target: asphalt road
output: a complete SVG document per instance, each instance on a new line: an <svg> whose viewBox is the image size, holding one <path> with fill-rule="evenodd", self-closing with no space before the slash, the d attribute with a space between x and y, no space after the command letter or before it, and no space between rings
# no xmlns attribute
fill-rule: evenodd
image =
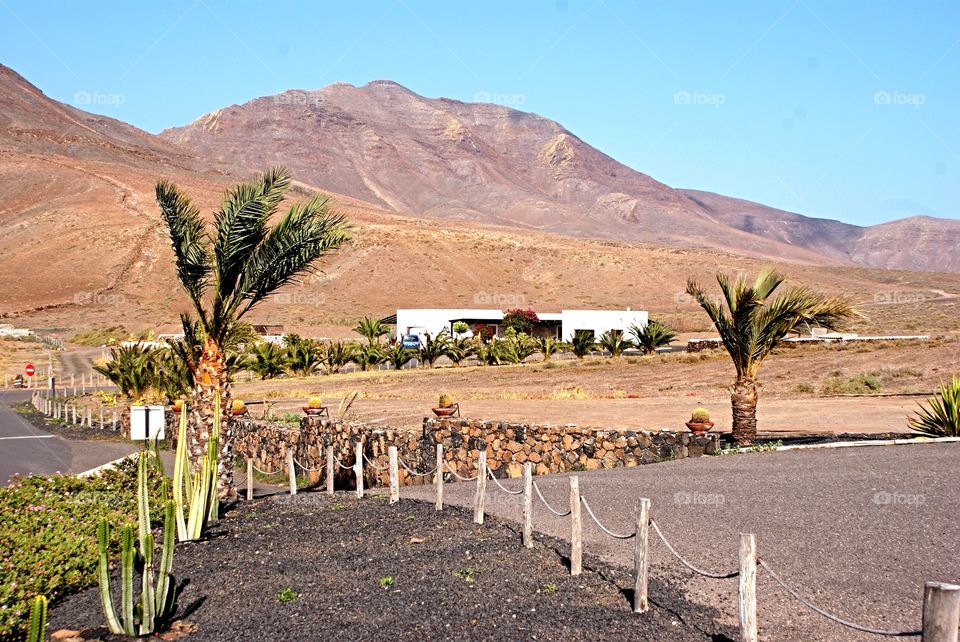
<svg viewBox="0 0 960 642"><path fill-rule="evenodd" d="M739 532L756 533L760 557L807 599L848 620L876 628L910 630L920 627L923 584L928 580L960 582L960 444L927 444L759 453L673 461L627 469L579 473L581 491L601 521L614 532L632 533L636 499L642 496L652 499L651 515L677 550L696 566L715 572L729 572L737 569ZM810 611L788 595L761 569L758 584L758 614L762 638L772 640L875 640L879 638L839 626ZM732 625L737 621L737 579L704 579L681 567L661 543L653 543L651 575L663 574L682 582L691 601L718 608ZM584 511L584 551L631 568L633 540L615 540L599 531ZM520 496L507 495L488 482L487 510L492 514L519 522L522 514ZM546 497L557 510L565 510L568 503L569 474L535 478ZM569 540L569 519L553 517L535 496L534 529ZM470 506L475 485L471 483L448 483L444 493L448 502ZM404 487L402 497L433 499L432 487ZM505 487L518 490L520 480L507 480Z"/></svg>
<svg viewBox="0 0 960 642"><path fill-rule="evenodd" d="M29 400L31 392L22 390L0 391L0 484L6 485L12 475L64 473L77 473L111 461L135 451L137 447L129 443L100 441L69 441L41 430L12 410L10 406L20 401Z"/></svg>

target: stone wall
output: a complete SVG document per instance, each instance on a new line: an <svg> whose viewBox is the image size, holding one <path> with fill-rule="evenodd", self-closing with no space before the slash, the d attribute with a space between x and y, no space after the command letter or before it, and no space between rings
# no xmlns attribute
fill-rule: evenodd
<svg viewBox="0 0 960 642"><path fill-rule="evenodd" d="M465 418L443 419L425 418L421 430L397 429L305 416L299 428L244 419L238 420L234 428L235 449L241 456L252 457L257 468L269 471L285 471L287 451L292 450L296 461L306 469L319 469L310 475L315 479L323 477L327 445L332 445L339 465L353 466L357 441L363 444L363 454L373 463L364 462L365 485L385 485L388 481L388 447L397 446L399 456L410 469L419 473L431 473L435 466L437 444L443 444L446 463L463 477L474 476L479 449L485 447L489 469L499 478L521 476L523 462L532 462L536 474L635 466L663 460L714 454L719 449L719 434L696 435L686 432L598 429L488 421ZM347 488L354 486L353 472L335 465L336 486ZM401 484L430 483L431 475L414 476L401 464L399 470Z"/></svg>

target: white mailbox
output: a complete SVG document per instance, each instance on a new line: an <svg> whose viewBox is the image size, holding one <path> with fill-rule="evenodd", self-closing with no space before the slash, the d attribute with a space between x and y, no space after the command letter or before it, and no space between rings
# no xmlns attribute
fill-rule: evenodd
<svg viewBox="0 0 960 642"><path fill-rule="evenodd" d="M130 406L131 418L131 440L156 440L165 438L165 407L160 405L153 405L149 406Z"/></svg>

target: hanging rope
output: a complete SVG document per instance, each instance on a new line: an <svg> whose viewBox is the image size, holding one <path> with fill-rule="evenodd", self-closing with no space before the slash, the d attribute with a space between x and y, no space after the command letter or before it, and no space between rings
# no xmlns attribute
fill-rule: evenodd
<svg viewBox="0 0 960 642"><path fill-rule="evenodd" d="M921 635L922 631L918 630L914 631L897 631L878 629L861 625L845 620L826 611L809 602L783 580L762 560L758 560L758 565L768 572L774 580L789 594L811 610L832 621L852 629L867 633L878 635L896 637L916 636Z"/></svg>
<svg viewBox="0 0 960 642"><path fill-rule="evenodd" d="M683 558L673 547L667 540L655 522L651 518L650 524L668 550L685 566L692 571L703 576L716 579L727 579L739 576L739 571L735 571L730 573L714 573L700 569Z"/></svg>
<svg viewBox="0 0 960 642"><path fill-rule="evenodd" d="M537 494L542 502L547 508L551 512L555 515L559 517L563 517L567 516L571 514L571 510L569 509L565 512L556 511L556 510L552 508L543 495L539 488L538 484L534 481L532 485Z"/></svg>
<svg viewBox="0 0 960 642"><path fill-rule="evenodd" d="M619 534L612 531L605 527L599 520L593 512L588 503L585 497L581 496L580 499L588 514L602 531L615 538L624 540L633 538L637 535L636 531L629 534Z"/></svg>
<svg viewBox="0 0 960 642"><path fill-rule="evenodd" d="M389 466L379 466L374 463L364 452L362 456L365 461L373 468L377 470L387 470Z"/></svg>
<svg viewBox="0 0 960 642"><path fill-rule="evenodd" d="M294 458L294 464L302 470L306 472L318 472L323 470L323 466L316 468L309 468L301 464Z"/></svg>
<svg viewBox="0 0 960 642"><path fill-rule="evenodd" d="M336 456L333 457L335 463L341 468L344 469L348 470L353 468L353 466L350 466L342 464Z"/></svg>
<svg viewBox="0 0 960 642"><path fill-rule="evenodd" d="M264 475L274 475L279 473L282 472L282 469L280 470L270 472L263 470L259 468L254 464L253 466L252 464L253 469L259 472Z"/></svg>
<svg viewBox="0 0 960 642"><path fill-rule="evenodd" d="M472 477L465 477L461 476L446 462L444 462L449 472L453 474L456 478L462 481L473 481L477 479L476 475Z"/></svg>
<svg viewBox="0 0 960 642"><path fill-rule="evenodd" d="M437 469L435 467L430 471L424 473L420 473L415 471L409 466L405 463L403 459L398 456L398 460L403 467L411 474L415 476L427 476L431 475L435 473Z"/></svg>
<svg viewBox="0 0 960 642"><path fill-rule="evenodd" d="M489 476L502 491L508 494L513 495L517 495L522 493L524 491L522 489L514 491L510 490L503 486L490 469L487 469Z"/></svg>

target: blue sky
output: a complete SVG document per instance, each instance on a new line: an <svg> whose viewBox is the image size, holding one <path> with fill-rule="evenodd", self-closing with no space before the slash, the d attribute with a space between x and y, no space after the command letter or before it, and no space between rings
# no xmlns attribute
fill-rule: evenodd
<svg viewBox="0 0 960 642"><path fill-rule="evenodd" d="M151 132L186 123L216 108L293 88L314 89L339 80L359 85L375 79L392 79L425 96L498 102L557 120L581 138L624 163L670 185L715 191L810 215L867 225L915 214L960 218L960 2L921 0L915 3L868 0L645 1L577 0L454 2L391 0L364 2L263 2L216 0L97 2L0 1L0 61L18 71L53 98L130 122Z"/></svg>

